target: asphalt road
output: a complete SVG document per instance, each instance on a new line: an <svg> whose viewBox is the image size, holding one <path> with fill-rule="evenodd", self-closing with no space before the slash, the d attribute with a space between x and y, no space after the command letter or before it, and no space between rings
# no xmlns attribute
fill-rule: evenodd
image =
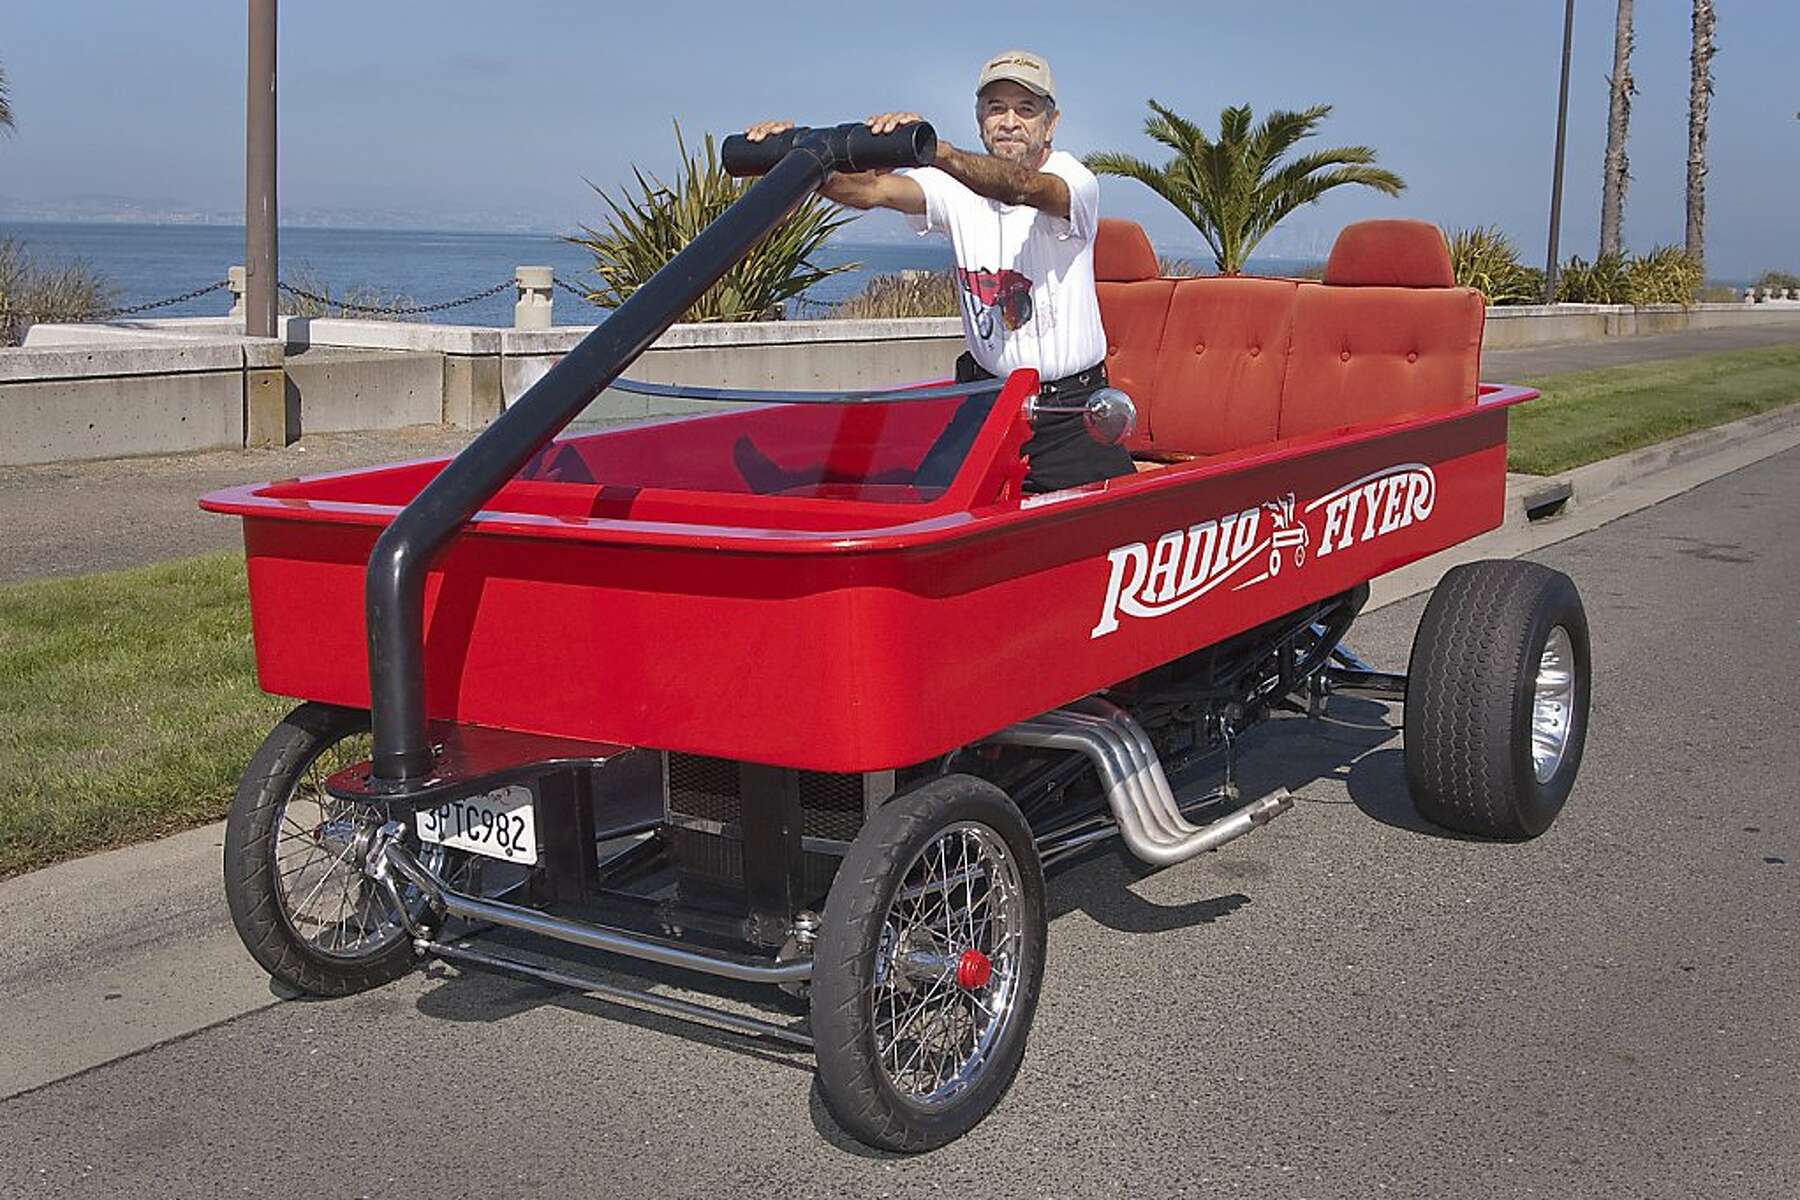
<svg viewBox="0 0 1800 1200"><path fill-rule="evenodd" d="M1571 804L1549 834L1522 846L1458 840L1422 825L1406 797L1395 711L1340 697L1332 725L1272 725L1246 756L1247 784L1292 786L1304 801L1273 825L1209 857L1151 874L1106 849L1053 874L1049 970L1026 1066L1000 1109L967 1138L927 1157L879 1156L845 1139L822 1111L806 1059L520 982L438 967L359 998L268 1007L0 1102L0 1191L9 1196L1045 1195L1188 1194L1283 1197L1793 1197L1800 1187L1799 742L1800 562L1791 516L1800 505L1800 451L1789 451L1535 555L1581 584L1594 632L1597 675L1587 759ZM1368 658L1402 666L1424 597L1371 613L1352 638Z"/></svg>
<svg viewBox="0 0 1800 1200"><path fill-rule="evenodd" d="M238 450L88 462L0 467L0 584L44 576L62 576L120 568L241 546L239 521L198 511L194 501L204 493L232 485L454 453L473 436L472 432L422 426L410 429L310 436L282 449ZM1719 329L1487 352L1483 357L1483 378L1510 381L1639 361L1739 349L1800 340L1800 324Z"/></svg>

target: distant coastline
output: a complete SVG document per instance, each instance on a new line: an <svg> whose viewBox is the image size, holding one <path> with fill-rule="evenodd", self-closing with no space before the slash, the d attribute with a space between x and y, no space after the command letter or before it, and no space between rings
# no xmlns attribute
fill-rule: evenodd
<svg viewBox="0 0 1800 1200"><path fill-rule="evenodd" d="M469 295L511 278L517 265L548 265L559 279L579 285L593 276L589 253L552 232L331 226L283 224L280 242L283 277L320 281L339 296L351 289L372 289L386 300L399 296L407 304L432 304ZM172 296L222 280L230 266L243 262L242 223L103 220L58 221L0 217L0 237L15 236L33 256L45 262L81 260L106 277L117 289L116 303L131 306ZM818 256L823 265L860 264L856 269L832 276L808 292L807 300L824 305L836 303L859 291L870 276L907 270L943 270L952 264L948 246L938 239L919 239L901 228L901 241L842 238L827 245ZM477 302L417 318L442 323L510 326L514 296L506 290ZM165 317L223 315L230 303L222 290L145 315ZM604 313L560 288L554 298L557 324L592 324ZM1311 264L1306 260L1259 258L1249 264L1255 272L1286 275ZM1176 246L1158 249L1201 268L1211 264L1207 251Z"/></svg>

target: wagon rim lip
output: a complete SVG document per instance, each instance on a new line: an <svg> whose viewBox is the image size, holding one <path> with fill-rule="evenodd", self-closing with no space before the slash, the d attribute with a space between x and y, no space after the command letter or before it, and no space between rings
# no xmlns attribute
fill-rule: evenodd
<svg viewBox="0 0 1800 1200"><path fill-rule="evenodd" d="M979 821L960 821L941 829L909 862L884 915L875 951L875 967L865 993L880 1075L902 1102L929 1111L952 1104L980 1079L1017 1018L1016 1002L1023 976L1025 910L1022 880L1017 860L997 831ZM902 902L934 891L944 891L943 922L897 921L896 912ZM957 982L957 965L971 948L981 953L992 971L982 987L967 990ZM916 1036L903 1055L901 1033L937 1024L926 1036L965 1020L954 1042L930 1048ZM941 968L922 972L908 960L943 963ZM975 897L977 879L982 886L980 898Z"/></svg>
<svg viewBox="0 0 1800 1200"><path fill-rule="evenodd" d="M1541 786L1555 777L1565 758L1573 730L1577 687L1576 662L1572 640L1566 627L1559 624L1551 630L1540 653L1533 684L1530 736L1535 779Z"/></svg>

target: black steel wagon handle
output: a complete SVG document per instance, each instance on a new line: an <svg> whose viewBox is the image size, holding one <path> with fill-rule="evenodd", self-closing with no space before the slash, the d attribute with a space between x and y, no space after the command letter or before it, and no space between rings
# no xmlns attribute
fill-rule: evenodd
<svg viewBox="0 0 1800 1200"><path fill-rule="evenodd" d="M798 131L763 177L568 353L444 468L397 516L378 539L367 564L365 591L373 744L371 785L400 794L430 776L434 759L427 739L423 642L424 586L430 564L455 533L539 450L558 433L758 241L778 225L834 171L857 169L848 126L831 130ZM936 146L927 126L913 133L912 156Z"/></svg>
<svg viewBox="0 0 1800 1200"><path fill-rule="evenodd" d="M874 134L866 123L850 123L828 128L797 127L752 143L743 133L726 137L721 149L721 162L728 174L739 177L763 175L797 145L819 143L830 156L833 171L850 172L929 166L935 161L937 145L936 133L928 121L904 123L886 134Z"/></svg>

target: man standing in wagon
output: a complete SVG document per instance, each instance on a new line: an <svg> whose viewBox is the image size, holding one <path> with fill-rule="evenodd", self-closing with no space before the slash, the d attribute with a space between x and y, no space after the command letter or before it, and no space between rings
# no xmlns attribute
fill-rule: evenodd
<svg viewBox="0 0 1800 1200"><path fill-rule="evenodd" d="M1099 219L1098 180L1076 157L1051 145L1059 119L1054 78L1043 57L1024 51L1005 51L987 62L977 80L976 113L985 154L963 151L940 139L934 166L890 173L837 173L821 189L832 201L858 209L882 207L905 213L917 233L947 236L953 245L967 351L957 363L957 380L971 382L1027 367L1038 370L1042 397L1061 411L1037 415L1025 452L1029 466L1025 489L1040 494L1134 471L1124 448L1099 444L1087 434L1079 406L1105 383L1105 343L1095 286L1093 254ZM920 466L919 483L945 485L968 450L988 405L966 402ZM872 117L867 124L878 134L920 119L916 113L894 112ZM773 121L754 125L746 134L753 142L784 131L792 123Z"/></svg>

